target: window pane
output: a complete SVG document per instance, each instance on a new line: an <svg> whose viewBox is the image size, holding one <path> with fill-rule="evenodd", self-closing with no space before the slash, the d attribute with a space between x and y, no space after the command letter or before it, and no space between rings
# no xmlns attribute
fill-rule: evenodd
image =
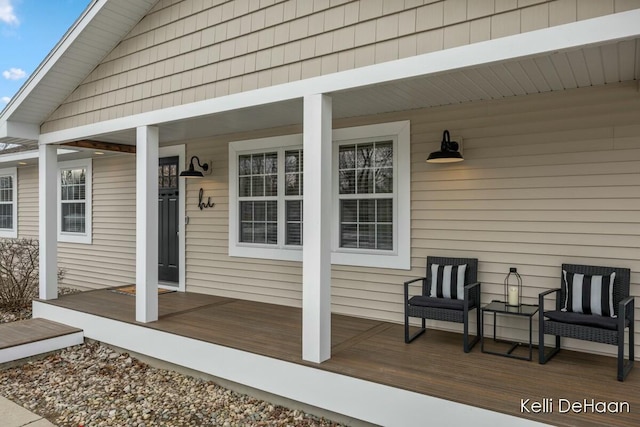
<svg viewBox="0 0 640 427"><path fill-rule="evenodd" d="M339 171L339 190L340 194L355 194L355 170L349 170L345 171Z"/></svg>
<svg viewBox="0 0 640 427"><path fill-rule="evenodd" d="M242 197L247 197L251 195L251 178L249 177L240 177L239 180L239 196Z"/></svg>
<svg viewBox="0 0 640 427"><path fill-rule="evenodd" d="M269 153L265 154L265 169L264 173L269 174L276 174L277 172L277 153Z"/></svg>
<svg viewBox="0 0 640 427"><path fill-rule="evenodd" d="M359 245L360 248L371 249L376 249L375 240L375 224L359 224L359 231L358 235Z"/></svg>
<svg viewBox="0 0 640 427"><path fill-rule="evenodd" d="M357 248L357 224L342 224L340 227L340 247L349 248Z"/></svg>
<svg viewBox="0 0 640 427"><path fill-rule="evenodd" d="M373 167L374 163L374 148L373 144L358 144L357 147L357 167L360 168Z"/></svg>
<svg viewBox="0 0 640 427"><path fill-rule="evenodd" d="M242 155L240 156L239 157L239 175L250 175L251 173L251 156L249 155Z"/></svg>
<svg viewBox="0 0 640 427"><path fill-rule="evenodd" d="M285 172L297 172L300 170L299 165L300 150L296 150L294 151L285 151Z"/></svg>
<svg viewBox="0 0 640 427"><path fill-rule="evenodd" d="M393 168L382 168L376 170L375 181L375 193L393 193Z"/></svg>
<svg viewBox="0 0 640 427"><path fill-rule="evenodd" d="M254 223L254 238L253 242L258 243L266 243L266 223Z"/></svg>
<svg viewBox="0 0 640 427"><path fill-rule="evenodd" d="M241 212L241 221L252 221L253 219L253 202L246 202L242 201L244 202L240 202Z"/></svg>
<svg viewBox="0 0 640 427"><path fill-rule="evenodd" d="M364 194L373 193L373 171L370 169L365 169L363 170L358 170L357 175L357 194Z"/></svg>
<svg viewBox="0 0 640 427"><path fill-rule="evenodd" d="M285 195L300 195L300 187L299 178L301 175L296 173L292 174L285 174Z"/></svg>
<svg viewBox="0 0 640 427"><path fill-rule="evenodd" d="M340 146L339 153L339 169L355 169L355 145L344 145Z"/></svg>
<svg viewBox="0 0 640 427"><path fill-rule="evenodd" d="M277 175L268 175L266 176L265 177L265 191L264 195L267 196L277 196Z"/></svg>
<svg viewBox="0 0 640 427"><path fill-rule="evenodd" d="M251 195L254 196L264 196L264 176L253 176L251 177L252 181L252 190Z"/></svg>
<svg viewBox="0 0 640 427"><path fill-rule="evenodd" d="M388 224L377 224L377 249L388 250L393 250L393 240L392 225Z"/></svg>
<svg viewBox="0 0 640 427"><path fill-rule="evenodd" d="M276 244L277 242L277 223L268 223L267 226L267 239L266 243L271 244Z"/></svg>
<svg viewBox="0 0 640 427"><path fill-rule="evenodd" d="M265 222L266 220L266 203L264 202L255 202L254 205L254 215L253 220L256 221L260 221Z"/></svg>
<svg viewBox="0 0 640 427"><path fill-rule="evenodd" d="M286 245L302 245L301 227L301 223L287 223L286 232Z"/></svg>
<svg viewBox="0 0 640 427"><path fill-rule="evenodd" d="M63 203L61 207L62 213L62 231L67 232L72 232L85 233L85 205L83 201L82 203Z"/></svg>
<svg viewBox="0 0 640 427"><path fill-rule="evenodd" d="M243 242L253 242L253 224L250 222L242 222L241 225L241 236L240 241Z"/></svg>
<svg viewBox="0 0 640 427"><path fill-rule="evenodd" d="M358 200L340 200L340 223L351 222L357 222L357 206Z"/></svg>
<svg viewBox="0 0 640 427"><path fill-rule="evenodd" d="M301 209L302 201L297 200L293 201L286 201L286 217L287 221L301 221L302 215Z"/></svg>
<svg viewBox="0 0 640 427"><path fill-rule="evenodd" d="M13 198L12 183L12 177L0 177L0 202L12 202Z"/></svg>
<svg viewBox="0 0 640 427"><path fill-rule="evenodd" d="M257 155L252 155L252 173L255 174L264 174L264 154L261 154Z"/></svg>
<svg viewBox="0 0 640 427"><path fill-rule="evenodd" d="M375 222L375 200L359 200L359 223L366 222Z"/></svg>
<svg viewBox="0 0 640 427"><path fill-rule="evenodd" d="M267 221L277 221L277 201L268 201L267 203L266 201L267 217Z"/></svg>
<svg viewBox="0 0 640 427"><path fill-rule="evenodd" d="M391 223L393 220L393 203L392 199L377 199L377 222L381 223L382 222L387 222Z"/></svg>
<svg viewBox="0 0 640 427"><path fill-rule="evenodd" d="M13 229L13 204L0 204L0 229Z"/></svg>
<svg viewBox="0 0 640 427"><path fill-rule="evenodd" d="M376 143L375 158L375 167L393 167L393 147L391 141L385 142Z"/></svg>

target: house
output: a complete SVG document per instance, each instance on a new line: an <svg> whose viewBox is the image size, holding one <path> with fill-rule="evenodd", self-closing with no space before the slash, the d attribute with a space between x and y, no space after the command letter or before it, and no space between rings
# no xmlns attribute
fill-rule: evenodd
<svg viewBox="0 0 640 427"><path fill-rule="evenodd" d="M94 0L0 115L0 143L18 144L29 149L0 157L0 177L13 191L0 202L0 237L39 237L41 248L40 298L50 300L57 298L56 268L65 268L67 284L89 289L136 284L136 321L148 323L158 320L157 287L302 308L302 359L317 364L331 358L331 313L396 322L403 319L402 282L423 275L426 255L473 256L480 259L479 276L485 301L502 298L502 282L510 266L517 266L524 279L524 300L533 304L541 291L557 286L561 262L631 267L631 295L640 296L640 1L529 0L437 1L246 0ZM464 162L441 165L426 164L428 154L438 149L445 129L460 143ZM204 177L196 181L178 177L192 162L209 165ZM565 347L611 355L614 348L570 341ZM517 323L501 328L502 337L522 337L525 327ZM459 331L453 325L435 322L435 328ZM376 161L355 161L369 155Z"/></svg>

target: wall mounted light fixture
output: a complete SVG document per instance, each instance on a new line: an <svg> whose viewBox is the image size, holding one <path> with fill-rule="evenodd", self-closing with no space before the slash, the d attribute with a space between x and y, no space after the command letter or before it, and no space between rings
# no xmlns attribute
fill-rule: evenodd
<svg viewBox="0 0 640 427"><path fill-rule="evenodd" d="M444 130L443 135L440 151L432 152L429 156L426 161L428 163L446 163L459 162L464 160L459 150L459 146L458 142L454 141L450 141L450 135L448 130Z"/></svg>
<svg viewBox="0 0 640 427"><path fill-rule="evenodd" d="M209 169L209 164L207 163L201 164L200 159L196 156L192 156L190 162L189 169L180 173L180 177L191 178L203 178L204 176L203 172L207 172ZM201 171L196 171L195 168L194 161L197 162L198 166L203 170Z"/></svg>

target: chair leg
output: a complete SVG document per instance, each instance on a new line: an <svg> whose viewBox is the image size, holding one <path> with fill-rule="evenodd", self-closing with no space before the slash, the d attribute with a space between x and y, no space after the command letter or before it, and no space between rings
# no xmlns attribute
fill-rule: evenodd
<svg viewBox="0 0 640 427"><path fill-rule="evenodd" d="M630 329L629 334L629 356L627 361L625 361L624 354L624 330L618 340L617 377L618 381L623 381L629 373L632 368L634 364L634 342L633 331L634 330Z"/></svg>
<svg viewBox="0 0 640 427"><path fill-rule="evenodd" d="M480 333L480 326L478 322L477 327L477 333L474 339L470 343L468 333L468 312L467 312L464 319L464 323L463 344L464 352L469 353L474 346L479 342L481 334ZM476 312L479 313L480 309L476 306ZM476 315L477 319L479 320L479 315Z"/></svg>
<svg viewBox="0 0 640 427"><path fill-rule="evenodd" d="M545 355L545 347L544 342L545 338L544 327L543 322L540 322L539 337L539 364L545 364L560 351L560 336L555 336L555 345L549 353Z"/></svg>
<svg viewBox="0 0 640 427"><path fill-rule="evenodd" d="M425 333L426 329L426 323L424 318L421 319L421 327L418 332L414 333L416 334L410 335L409 315L408 317L405 313L405 343L409 343L411 342L421 335Z"/></svg>

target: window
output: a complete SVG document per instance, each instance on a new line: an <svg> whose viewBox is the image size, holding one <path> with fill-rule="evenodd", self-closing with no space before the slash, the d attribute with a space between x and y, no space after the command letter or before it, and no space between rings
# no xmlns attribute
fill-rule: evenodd
<svg viewBox="0 0 640 427"><path fill-rule="evenodd" d="M336 264L404 269L410 269L410 126L406 121L333 130L333 225L334 229L332 263Z"/></svg>
<svg viewBox="0 0 640 427"><path fill-rule="evenodd" d="M301 147L302 141L301 135L288 136L230 143L229 153L230 175L230 216L229 255L273 259L300 260L302 240L302 197L303 155Z"/></svg>
<svg viewBox="0 0 640 427"><path fill-rule="evenodd" d="M355 144L350 143L339 145L338 164L339 210L339 248L351 248L385 250L393 250L393 141L374 141Z"/></svg>
<svg viewBox="0 0 640 427"><path fill-rule="evenodd" d="M334 144L332 161L333 173L333 205L326 209L332 217L334 232L332 236L332 264L410 269L409 156L409 121L333 130ZM302 260L303 230L303 192L304 154L302 148L302 135L286 136L229 143L229 255L265 259Z"/></svg>
<svg viewBox="0 0 640 427"><path fill-rule="evenodd" d="M6 169L0 169L0 237L11 238L17 238L17 168L8 168Z"/></svg>
<svg viewBox="0 0 640 427"><path fill-rule="evenodd" d="M91 176L92 172L91 158L67 162L61 162L59 166L58 209L58 240L64 242L86 243L90 244L92 239L91 226Z"/></svg>

